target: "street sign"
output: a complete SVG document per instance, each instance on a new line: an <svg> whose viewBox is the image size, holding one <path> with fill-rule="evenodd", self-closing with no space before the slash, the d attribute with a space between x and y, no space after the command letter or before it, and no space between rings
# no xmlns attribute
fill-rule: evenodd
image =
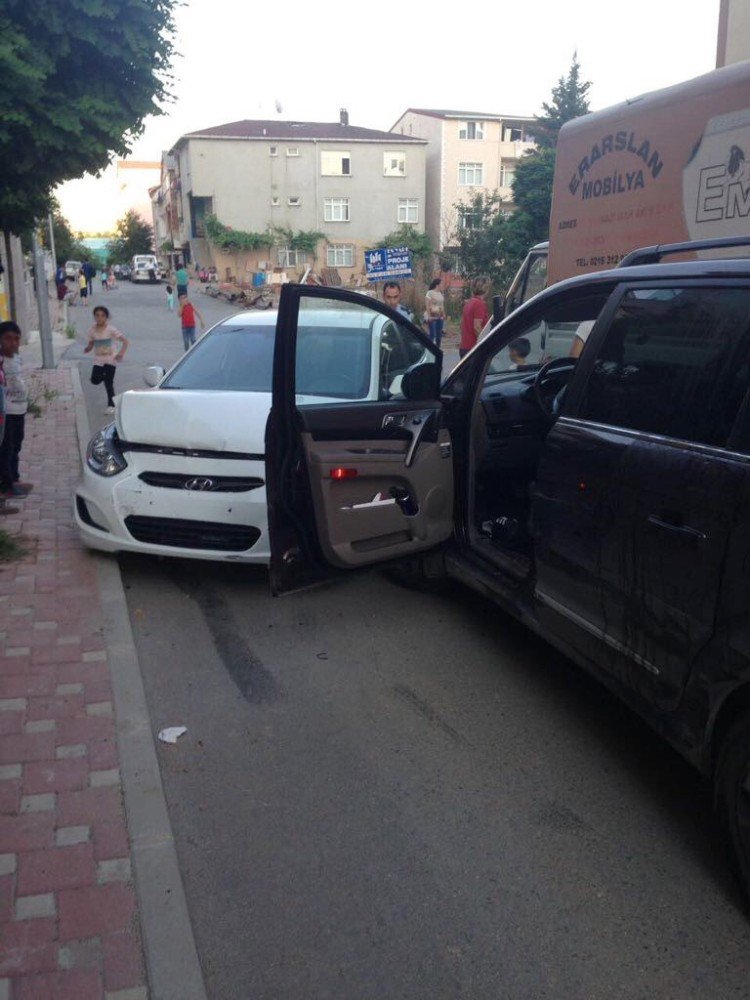
<svg viewBox="0 0 750 1000"><path fill-rule="evenodd" d="M399 277L412 277L412 261L411 252L408 247L397 247L365 251L365 258L366 274L368 281L381 281Z"/></svg>

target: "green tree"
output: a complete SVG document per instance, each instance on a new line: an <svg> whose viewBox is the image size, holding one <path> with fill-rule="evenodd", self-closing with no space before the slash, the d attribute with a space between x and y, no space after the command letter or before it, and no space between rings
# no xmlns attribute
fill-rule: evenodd
<svg viewBox="0 0 750 1000"><path fill-rule="evenodd" d="M0 9L0 206L0 229L20 233L49 211L51 190L62 181L104 169L112 154L125 156L143 129L146 116L163 114L162 102L168 99L169 66L173 51L173 10L178 0L120 0L115 4L100 0L4 0Z"/></svg>
<svg viewBox="0 0 750 1000"><path fill-rule="evenodd" d="M553 89L551 101L542 104L543 114L536 116L536 123L529 129L539 149L555 149L560 130L566 122L589 112L588 92L592 82L581 80L580 65L575 52L567 75L561 77Z"/></svg>
<svg viewBox="0 0 750 1000"><path fill-rule="evenodd" d="M494 283L501 277L501 262L498 255L500 246L506 229L506 220L503 214L502 200L498 194L479 192L468 202L460 203L456 207L460 224L455 236L455 241L462 270L468 275L475 276L482 274L488 274Z"/></svg>
<svg viewBox="0 0 750 1000"><path fill-rule="evenodd" d="M406 246L411 251L415 272L424 278L427 269L431 270L434 254L432 243L428 235L415 229L413 225L405 223L379 241L376 248L392 248Z"/></svg>
<svg viewBox="0 0 750 1000"><path fill-rule="evenodd" d="M107 249L108 261L115 263L122 263L129 262L134 255L153 253L153 228L141 219L137 212L131 209L117 223L114 237L110 242Z"/></svg>

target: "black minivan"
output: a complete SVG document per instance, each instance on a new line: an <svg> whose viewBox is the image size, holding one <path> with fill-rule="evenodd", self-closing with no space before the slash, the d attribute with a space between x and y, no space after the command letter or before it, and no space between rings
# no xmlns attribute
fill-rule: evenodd
<svg viewBox="0 0 750 1000"><path fill-rule="evenodd" d="M392 563L423 582L448 574L490 597L612 688L715 784L716 802L743 885L750 892L750 258L701 259L706 244L682 244L633 252L617 269L590 274L551 286L503 321L440 384L442 356L418 328L369 297L334 289L288 285L282 290L275 350L273 401L266 441L272 589L280 594L359 567ZM381 313L390 318L368 362L379 381L380 399L361 399L345 350L331 376L338 402L296 404L294 379L297 324L307 309L347 309L347 324L369 328ZM713 241L725 252L739 240Z"/></svg>

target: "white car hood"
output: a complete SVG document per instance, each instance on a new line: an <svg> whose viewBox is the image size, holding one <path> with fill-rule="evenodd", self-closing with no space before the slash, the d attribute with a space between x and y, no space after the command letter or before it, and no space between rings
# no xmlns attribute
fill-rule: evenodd
<svg viewBox="0 0 750 1000"><path fill-rule="evenodd" d="M119 436L128 442L200 450L242 452L263 455L265 449L264 440L266 424L271 405L271 393L229 391L157 390L128 390L117 398L116 425Z"/></svg>

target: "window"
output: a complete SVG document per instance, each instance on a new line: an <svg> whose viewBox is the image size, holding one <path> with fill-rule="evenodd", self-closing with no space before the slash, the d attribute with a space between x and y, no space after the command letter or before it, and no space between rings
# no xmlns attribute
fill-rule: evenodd
<svg viewBox="0 0 750 1000"><path fill-rule="evenodd" d="M299 207L301 204L301 196L289 196L287 203L289 207Z"/></svg>
<svg viewBox="0 0 750 1000"><path fill-rule="evenodd" d="M515 174L515 166L511 164L501 163L499 178L499 186L507 188L511 187Z"/></svg>
<svg viewBox="0 0 750 1000"><path fill-rule="evenodd" d="M460 208L458 211L458 225L459 229L473 229L480 228L481 224L481 212L475 210L471 208Z"/></svg>
<svg viewBox="0 0 750 1000"><path fill-rule="evenodd" d="M384 152L384 176L405 176L405 154L397 152Z"/></svg>
<svg viewBox="0 0 750 1000"><path fill-rule="evenodd" d="M349 203L349 198L326 198L324 201L324 221L329 222L346 222L350 221Z"/></svg>
<svg viewBox="0 0 750 1000"><path fill-rule="evenodd" d="M406 223L418 223L418 199L400 198L398 201L397 222L401 224Z"/></svg>
<svg viewBox="0 0 750 1000"><path fill-rule="evenodd" d="M321 153L321 173L325 176L351 176L351 155L349 151L329 151L323 150Z"/></svg>
<svg viewBox="0 0 750 1000"><path fill-rule="evenodd" d="M481 186L483 183L483 164L476 162L459 162L459 169L458 184L464 186Z"/></svg>
<svg viewBox="0 0 750 1000"><path fill-rule="evenodd" d="M719 447L725 447L738 411L750 383L750 290L738 288L674 288L631 290L625 294L606 334L587 385L581 416L596 422Z"/></svg>
<svg viewBox="0 0 750 1000"><path fill-rule="evenodd" d="M354 246L349 244L336 244L327 246L326 262L328 267L354 267Z"/></svg>
<svg viewBox="0 0 750 1000"><path fill-rule="evenodd" d="M298 147L286 147L286 157L296 157L300 156Z"/></svg>
<svg viewBox="0 0 750 1000"><path fill-rule="evenodd" d="M503 141L508 142L518 142L523 141L523 130L519 127L506 126L503 130Z"/></svg>
<svg viewBox="0 0 750 1000"><path fill-rule="evenodd" d="M288 247L279 247L277 250L277 261L279 266L288 267L304 267L307 263L307 253L303 251L292 249Z"/></svg>
<svg viewBox="0 0 750 1000"><path fill-rule="evenodd" d="M271 206L274 207L279 207L280 203L280 199L278 196L275 196L271 197Z"/></svg>
<svg viewBox="0 0 750 1000"><path fill-rule="evenodd" d="M478 140L484 139L484 122L470 121L459 125L459 139Z"/></svg>
<svg viewBox="0 0 750 1000"><path fill-rule="evenodd" d="M277 146L270 146L269 149L269 155L273 157L277 156L278 155L278 151Z"/></svg>

